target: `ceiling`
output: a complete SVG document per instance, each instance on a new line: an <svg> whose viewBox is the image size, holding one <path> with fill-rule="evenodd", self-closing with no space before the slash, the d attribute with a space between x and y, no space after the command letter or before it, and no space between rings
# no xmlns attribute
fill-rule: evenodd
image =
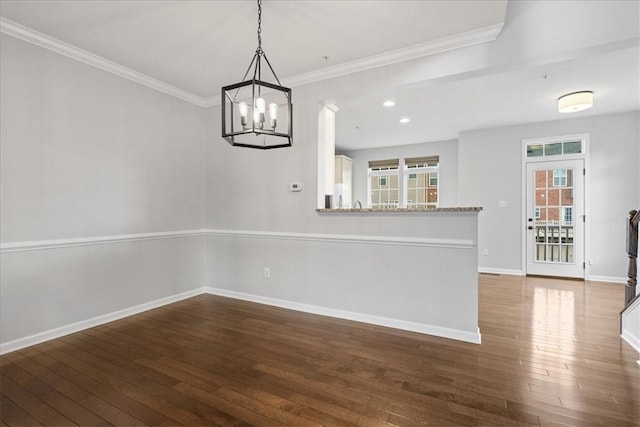
<svg viewBox="0 0 640 427"><path fill-rule="evenodd" d="M461 50L466 46L494 43L518 17L507 14L509 4L506 0L464 1L264 0L262 23L263 48L283 84L294 87L318 81L327 81L327 93L340 109L337 115L337 146L344 150L432 141L456 138L461 131L520 123L560 119L554 105L557 96L577 88L595 90L597 107L580 114L600 114L638 109L638 42L545 61L522 61L502 67L480 67L471 72L448 71L447 76L407 78L400 84L394 84L387 74L370 72L400 65L415 66L417 60L439 53ZM58 51L202 106L216 105L222 86L240 81L256 48L257 7L255 1L61 1L1 1L0 8L3 32ZM344 76L365 72L372 91L359 93L346 88L354 80L344 80ZM397 105L386 110L381 102L392 97ZM398 122L400 116L410 116L412 122L402 125Z"/></svg>
<svg viewBox="0 0 640 427"><path fill-rule="evenodd" d="M525 67L449 80L416 90L415 85L397 89L389 95L335 99L335 104L341 107L337 114L336 146L345 151L358 149L396 145L398 134L402 134L402 143L407 144L455 139L459 133L465 131L596 115L636 110L640 107L640 74L638 48L630 48L570 60ZM562 114L557 111L556 99L560 95L584 89L593 90L595 99L594 108L573 114ZM397 104L391 108L384 107L382 102L391 98ZM411 122L402 125L399 120L403 117L411 118Z"/></svg>

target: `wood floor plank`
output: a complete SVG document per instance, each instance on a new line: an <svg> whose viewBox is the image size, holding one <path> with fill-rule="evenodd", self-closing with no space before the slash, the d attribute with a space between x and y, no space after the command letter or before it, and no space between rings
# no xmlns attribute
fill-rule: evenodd
<svg viewBox="0 0 640 427"><path fill-rule="evenodd" d="M619 313L625 293L620 285L539 278L481 275L479 290L479 321L483 343L478 345L309 314L210 295L200 295L0 357L0 425L61 425L250 426L471 426L640 426L640 370L636 362L639 354L619 338Z"/></svg>
<svg viewBox="0 0 640 427"><path fill-rule="evenodd" d="M31 359L66 379L73 382L85 390L94 394L104 400L111 403L125 412L129 414L134 414L136 418L146 425L159 425L166 421L166 417L152 410L148 407L124 395L114 388L99 382L72 367L61 362L51 356L51 352L46 350L46 348L37 348L35 353L30 355Z"/></svg>
<svg viewBox="0 0 640 427"><path fill-rule="evenodd" d="M15 382L5 375L0 375L0 383L4 392L11 397L14 403L28 413L33 419L42 424L46 424L64 426L72 426L76 424L48 405L43 401Z"/></svg>
<svg viewBox="0 0 640 427"><path fill-rule="evenodd" d="M177 393L172 389L168 389L141 376L137 376L133 373L126 373L122 370L115 369L107 364L75 347L62 346L63 350L57 349L51 349L48 353L55 358L79 369L86 374L107 385L114 388L120 393L134 400L171 419L175 423L183 425L210 425L220 415L218 410L196 402L181 393ZM102 368L98 371L93 367L97 365Z"/></svg>
<svg viewBox="0 0 640 427"><path fill-rule="evenodd" d="M40 380L39 378L24 370L15 363L11 363L3 367L2 373L23 387L76 424L89 426L110 425L109 423L92 412L53 388L48 384ZM18 354L14 353L6 356L9 360L18 361L25 358Z"/></svg>
<svg viewBox="0 0 640 427"><path fill-rule="evenodd" d="M144 358L138 358L137 362L144 364L157 370L170 371L176 378L209 392L216 393L224 386L254 398L259 401L277 406L286 406L288 411L302 412L303 416L309 412L306 408L291 408L297 404L287 399L294 393L283 388L271 386L265 383L260 383L250 376L244 377L237 375L230 375L228 369L233 369L232 361L226 363L222 360L215 360L214 364L208 354L204 360L194 362L196 366L183 363L168 357L163 357L159 362ZM296 425L304 425L304 419L298 421ZM208 370L200 369L209 365L212 369ZM219 366L224 369L216 372L215 368ZM207 379L210 383L204 383L203 377ZM318 418L318 414L314 413L312 418ZM211 380L216 382L211 384Z"/></svg>
<svg viewBox="0 0 640 427"><path fill-rule="evenodd" d="M4 424L11 426L39 426L44 425L35 419L28 413L13 402L8 396L3 393L0 393L0 418Z"/></svg>
<svg viewBox="0 0 640 427"><path fill-rule="evenodd" d="M257 413L250 409L237 404L236 403L220 397L214 394L204 391L185 383L180 383L174 387L176 390L202 402L209 402L219 408L228 413L253 425L278 426L282 426L286 425L263 414Z"/></svg>
<svg viewBox="0 0 640 427"><path fill-rule="evenodd" d="M115 425L126 425L131 426L144 425L139 420L122 411L117 407L93 394L90 390L84 389L75 383L57 374L27 357L28 358L21 358L15 362L19 366L24 370L48 385L53 389L105 420L108 423Z"/></svg>

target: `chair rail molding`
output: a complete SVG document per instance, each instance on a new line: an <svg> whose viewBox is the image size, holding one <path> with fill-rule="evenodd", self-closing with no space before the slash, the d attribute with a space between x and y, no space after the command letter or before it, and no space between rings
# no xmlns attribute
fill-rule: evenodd
<svg viewBox="0 0 640 427"><path fill-rule="evenodd" d="M471 240L459 239L427 238L421 238L398 236L354 235L262 231L244 230L197 229L187 230L113 235L33 241L10 242L0 244L0 253L5 253L63 248L148 240L202 236L214 236L290 240L325 242L406 246L438 247L443 248L470 249L475 248L476 242Z"/></svg>
<svg viewBox="0 0 640 427"><path fill-rule="evenodd" d="M183 230L181 231L173 231L142 233L119 235L112 235L75 238L57 239L38 241L28 241L4 243L0 244L0 253L6 253L26 251L42 250L72 247L96 245L148 240L201 236L206 234L206 230Z"/></svg>
<svg viewBox="0 0 640 427"><path fill-rule="evenodd" d="M376 244L383 245L416 246L431 247L466 249L470 249L475 248L476 242L471 240L459 239L427 238L421 238L397 236L355 235L312 233L278 232L264 231L229 230L207 230L207 234L211 236L239 237L248 238L276 239L344 243Z"/></svg>

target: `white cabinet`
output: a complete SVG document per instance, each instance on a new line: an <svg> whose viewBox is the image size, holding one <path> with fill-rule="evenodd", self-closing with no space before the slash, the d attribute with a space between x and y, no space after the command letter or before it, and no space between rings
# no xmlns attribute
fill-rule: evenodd
<svg viewBox="0 0 640 427"><path fill-rule="evenodd" d="M335 155L335 189L333 202L335 208L348 208L352 207L352 159L343 155Z"/></svg>

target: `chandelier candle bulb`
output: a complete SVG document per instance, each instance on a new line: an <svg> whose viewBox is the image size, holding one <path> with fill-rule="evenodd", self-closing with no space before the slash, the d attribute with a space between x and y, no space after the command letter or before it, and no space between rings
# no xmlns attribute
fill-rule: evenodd
<svg viewBox="0 0 640 427"><path fill-rule="evenodd" d="M269 105L269 109L270 123L272 128L275 129L277 124L277 119L278 105L274 103L270 103Z"/></svg>
<svg viewBox="0 0 640 427"><path fill-rule="evenodd" d="M239 105L239 111L241 119L241 124L244 128L247 124L248 106L246 102L240 102Z"/></svg>
<svg viewBox="0 0 640 427"><path fill-rule="evenodd" d="M264 98L260 97L256 99L256 108L258 113L259 121L260 125L264 124L265 120L265 102Z"/></svg>
<svg viewBox="0 0 640 427"><path fill-rule="evenodd" d="M260 97L256 99L256 107L259 113L264 114L265 112L265 99Z"/></svg>
<svg viewBox="0 0 640 427"><path fill-rule="evenodd" d="M257 108L254 108L253 113L254 128L255 127L260 127L261 129L261 125L262 123L260 119L260 114Z"/></svg>

